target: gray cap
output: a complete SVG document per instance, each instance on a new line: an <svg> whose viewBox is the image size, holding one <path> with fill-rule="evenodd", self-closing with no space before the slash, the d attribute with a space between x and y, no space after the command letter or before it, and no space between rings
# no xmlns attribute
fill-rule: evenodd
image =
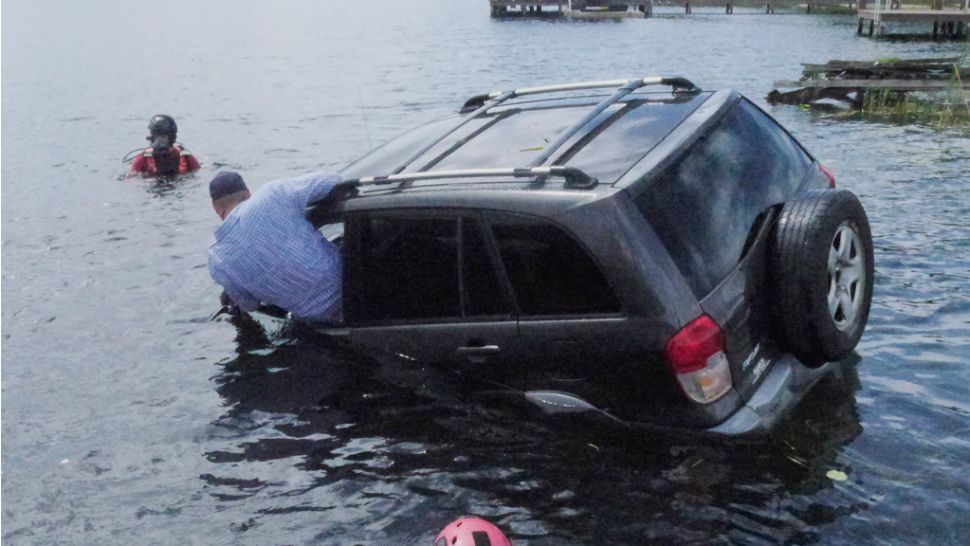
<svg viewBox="0 0 970 546"><path fill-rule="evenodd" d="M214 201L224 196L248 189L242 178L238 173L230 171L224 171L216 174L210 182L209 186L211 199Z"/></svg>

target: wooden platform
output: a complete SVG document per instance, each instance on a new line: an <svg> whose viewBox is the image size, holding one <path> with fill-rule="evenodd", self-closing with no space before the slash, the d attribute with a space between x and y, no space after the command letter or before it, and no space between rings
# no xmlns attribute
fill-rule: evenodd
<svg viewBox="0 0 970 546"><path fill-rule="evenodd" d="M962 73L970 73L970 67L959 67L960 57L905 59L868 61L831 60L824 64L803 64L802 78L796 81L776 81L767 98L770 104L815 104L821 101L833 101L859 109L864 107L867 92L876 91L883 101L900 101L908 92L934 93L955 91L964 95L970 90L970 80L963 80L958 76ZM833 102L825 102L825 106L832 106ZM778 89L793 89L784 91Z"/></svg>
<svg viewBox="0 0 970 546"><path fill-rule="evenodd" d="M492 17L551 17L596 18L651 17L654 12L655 0L489 0ZM683 5L685 14L691 14L694 6L724 6L726 14L732 14L737 0L672 0L666 7ZM749 0L743 3L748 7L764 8L765 13L775 13L775 0ZM809 12L814 8L826 4L851 4L853 0L803 0Z"/></svg>
<svg viewBox="0 0 970 546"><path fill-rule="evenodd" d="M652 9L653 0L489 0L492 17L550 17L599 18L646 17Z"/></svg>
<svg viewBox="0 0 970 546"><path fill-rule="evenodd" d="M962 37L966 35L967 29L970 24L970 9L884 9L880 10L868 9L861 7L857 10L858 22L857 34L863 35L866 22L868 22L868 35L871 37L883 34L883 25L894 23L917 23L932 24L932 34L934 38L941 35L947 37ZM937 7L942 3L935 3Z"/></svg>
<svg viewBox="0 0 970 546"><path fill-rule="evenodd" d="M954 10L929 10L895 9L896 10L881 11L879 15L882 22L932 22L936 21L943 22L962 22L966 23L970 22L970 11ZM876 14L874 10L870 9L858 10L858 18L865 20L875 20Z"/></svg>
<svg viewBox="0 0 970 546"><path fill-rule="evenodd" d="M942 80L937 81L929 80L897 80L883 79L849 80L821 79L817 80L781 81L774 82L774 88L841 88L862 89L873 88L890 89L896 91L942 91L956 88L970 90L970 81L953 82Z"/></svg>

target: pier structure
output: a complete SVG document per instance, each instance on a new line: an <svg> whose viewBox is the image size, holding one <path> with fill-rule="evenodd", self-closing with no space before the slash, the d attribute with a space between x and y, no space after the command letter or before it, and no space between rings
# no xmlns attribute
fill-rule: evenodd
<svg viewBox="0 0 970 546"><path fill-rule="evenodd" d="M489 0L492 17L511 17L518 16L541 17L558 17L565 16L577 18L596 18L645 17L652 14L653 0Z"/></svg>
<svg viewBox="0 0 970 546"><path fill-rule="evenodd" d="M862 35L868 22L868 36L877 37L884 32L883 24L896 23L932 23L932 35L934 39L939 36L948 37L960 37L965 36L970 25L970 8L968 0L964 0L949 7L945 7L943 0L931 0L928 8L918 9L907 8L903 9L899 0L875 0L872 7L868 7L868 0L858 0L857 10L858 20L857 34Z"/></svg>
<svg viewBox="0 0 970 546"><path fill-rule="evenodd" d="M858 34L863 36L868 22L868 36L877 38L883 31L884 24L895 23L932 23L932 37L964 37L970 25L970 0L922 0L928 3L926 9L913 8L907 1L907 8L903 8L900 0L796 0L797 4L805 4L808 14L826 5L844 5L850 8L855 6L858 18ZM513 17L517 16L540 17L599 18L650 17L654 14L655 0L489 0L492 17ZM685 14L691 14L695 5L720 5L722 0L673 0L674 5L683 2ZM765 13L775 13L775 0L765 0L755 5L763 5ZM733 13L737 0L723 0L726 14ZM750 6L749 0L741 3Z"/></svg>
<svg viewBox="0 0 970 546"><path fill-rule="evenodd" d="M634 17L651 17L654 13L655 0L489 0L492 17L514 17L518 16L535 17L607 18ZM663 5L683 5L685 14L691 14L695 6L713 6L724 5L726 14L732 14L736 5L743 5L747 7L764 7L764 13L770 14L775 13L776 0L748 0L740 2L736 0L674 0ZM844 5L850 8L859 0L803 0L809 13L825 5Z"/></svg>

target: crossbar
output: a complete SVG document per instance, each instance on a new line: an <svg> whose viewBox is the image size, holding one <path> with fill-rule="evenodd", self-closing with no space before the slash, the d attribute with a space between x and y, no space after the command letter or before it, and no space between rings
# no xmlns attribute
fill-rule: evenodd
<svg viewBox="0 0 970 546"><path fill-rule="evenodd" d="M558 166L551 166L537 167L514 167L432 171L365 177L342 182L347 185L355 187L370 186L380 186L422 180L491 177L512 177L519 178L526 177L537 178L542 181L548 176L564 178L566 188L589 189L595 187L599 181L576 167Z"/></svg>

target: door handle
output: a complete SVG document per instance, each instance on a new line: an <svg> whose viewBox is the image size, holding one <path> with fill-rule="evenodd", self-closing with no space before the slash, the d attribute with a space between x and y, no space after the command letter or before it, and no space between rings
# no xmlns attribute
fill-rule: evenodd
<svg viewBox="0 0 970 546"><path fill-rule="evenodd" d="M489 355L498 354L500 351L500 347L496 345L484 345L482 346L462 346L458 348L458 354L463 356L476 355Z"/></svg>
<svg viewBox="0 0 970 546"><path fill-rule="evenodd" d="M498 345L484 345L482 346L460 346L457 350L457 354L465 358L472 363L479 364L484 363L490 356L498 354L502 351Z"/></svg>

